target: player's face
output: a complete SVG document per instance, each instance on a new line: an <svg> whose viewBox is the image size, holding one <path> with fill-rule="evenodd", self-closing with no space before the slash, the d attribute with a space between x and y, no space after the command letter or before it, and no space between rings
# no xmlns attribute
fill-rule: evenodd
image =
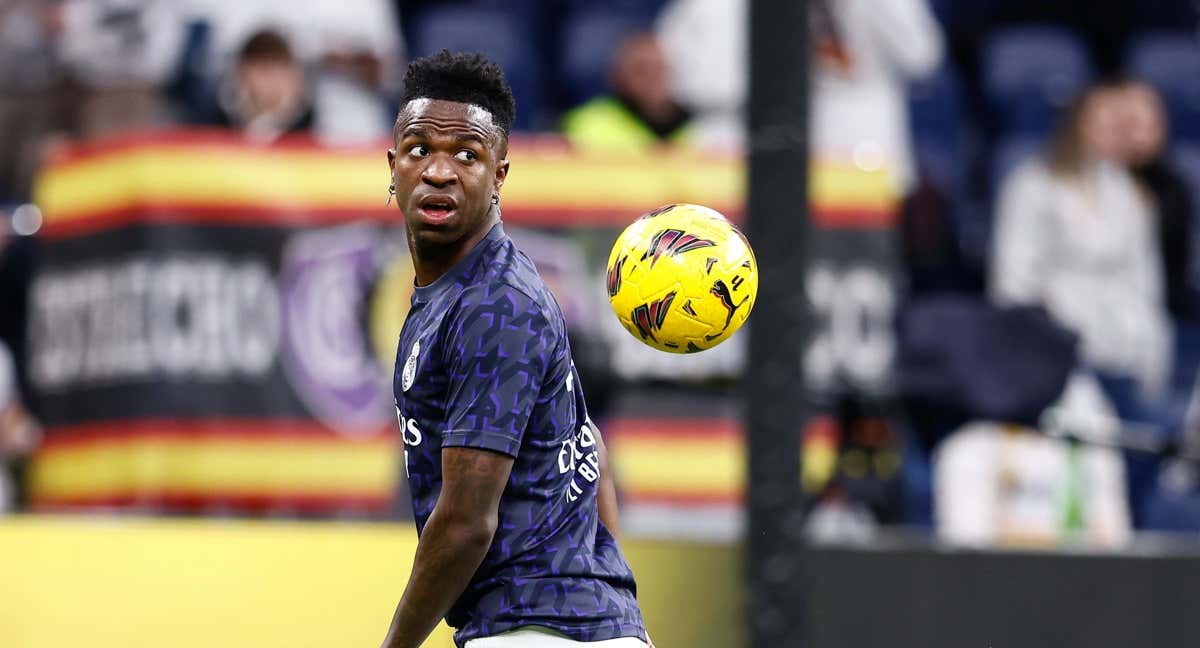
<svg viewBox="0 0 1200 648"><path fill-rule="evenodd" d="M434 250L466 245L486 234L485 227L491 223L490 212L492 196L500 193L508 168L501 131L494 125L491 114L475 105L441 100L419 99L411 101L402 111L396 127L395 140L396 148L388 151L396 193L397 204L404 216L410 239L417 250Z"/></svg>

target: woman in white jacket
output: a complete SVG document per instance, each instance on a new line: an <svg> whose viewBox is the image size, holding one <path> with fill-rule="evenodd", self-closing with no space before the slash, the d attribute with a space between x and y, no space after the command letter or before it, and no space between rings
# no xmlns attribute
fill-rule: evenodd
<svg viewBox="0 0 1200 648"><path fill-rule="evenodd" d="M1102 374L1134 380L1144 401L1160 396L1170 369L1171 330L1165 305L1161 258L1156 243L1156 221L1150 204L1122 163L1124 116L1118 86L1101 84L1090 89L1068 112L1045 158L1032 160L1017 168L1004 182L998 201L991 270L991 292L997 303L1042 304L1054 318L1081 336L1083 360Z"/></svg>

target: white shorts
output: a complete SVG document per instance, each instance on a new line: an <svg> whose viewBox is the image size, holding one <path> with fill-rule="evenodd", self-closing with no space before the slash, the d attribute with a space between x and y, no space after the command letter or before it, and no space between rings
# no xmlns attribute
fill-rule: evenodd
<svg viewBox="0 0 1200 648"><path fill-rule="evenodd" d="M575 647L598 648L646 648L647 644L637 637L629 637L593 642L581 642L573 640L549 629L525 627L498 635L474 639L466 642L465 648L568 648Z"/></svg>

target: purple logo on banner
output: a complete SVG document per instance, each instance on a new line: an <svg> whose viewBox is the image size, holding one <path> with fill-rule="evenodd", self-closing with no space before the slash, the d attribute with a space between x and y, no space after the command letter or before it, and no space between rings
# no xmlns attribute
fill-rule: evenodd
<svg viewBox="0 0 1200 648"><path fill-rule="evenodd" d="M281 272L282 311L285 331L283 365L293 389L314 416L345 434L372 433L391 422L391 391L384 378L391 373L381 371L369 344L364 318L367 298L379 266L380 236L374 227L346 226L331 229L299 232L292 236L285 248Z"/></svg>

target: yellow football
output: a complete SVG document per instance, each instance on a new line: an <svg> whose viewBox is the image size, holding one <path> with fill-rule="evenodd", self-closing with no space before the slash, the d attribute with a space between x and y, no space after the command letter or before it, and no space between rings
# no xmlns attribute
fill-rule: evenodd
<svg viewBox="0 0 1200 648"><path fill-rule="evenodd" d="M611 305L622 325L636 338L656 349L676 353L691 353L705 350L723 342L742 326L753 308L758 286L758 270L753 252L743 234L719 212L699 205L677 204L659 208L641 216L623 231L614 244L608 260L606 282Z"/></svg>

